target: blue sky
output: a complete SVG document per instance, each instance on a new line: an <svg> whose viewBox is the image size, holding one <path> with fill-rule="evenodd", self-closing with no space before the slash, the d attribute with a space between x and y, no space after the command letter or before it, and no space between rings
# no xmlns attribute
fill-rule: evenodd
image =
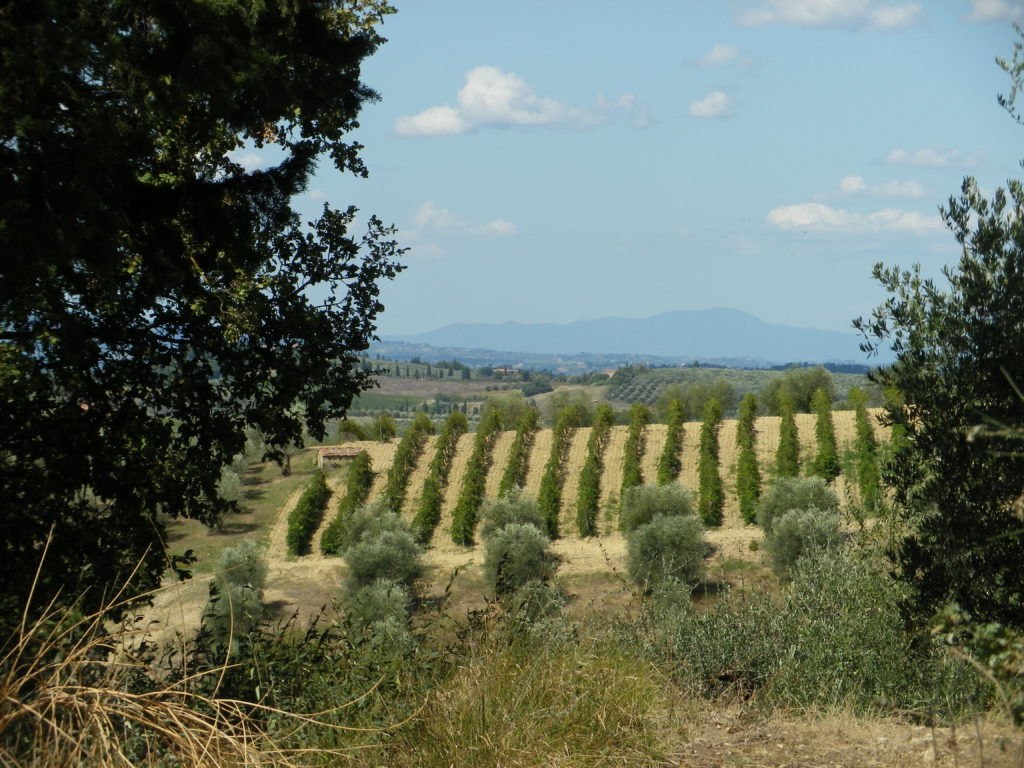
<svg viewBox="0 0 1024 768"><path fill-rule="evenodd" d="M369 180L321 170L299 207L313 213L323 200L375 214L399 227L408 269L382 291L381 335L413 333L456 322L561 322L606 316L645 317L671 310L731 306L773 323L840 330L886 298L871 276L872 264L921 264L929 275L957 259L958 250L937 209L972 174L986 191L1020 175L1022 129L995 102L1011 83L993 59L1013 55L1013 20L1024 21L1021 0L748 0L673 0L626 3L597 0L395 0L399 11L382 26L389 41L365 64L363 80L383 97L364 109L356 138L364 144Z"/></svg>

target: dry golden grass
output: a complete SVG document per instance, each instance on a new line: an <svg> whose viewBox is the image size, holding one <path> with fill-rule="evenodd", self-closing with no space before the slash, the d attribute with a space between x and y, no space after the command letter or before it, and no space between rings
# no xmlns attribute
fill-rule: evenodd
<svg viewBox="0 0 1024 768"><path fill-rule="evenodd" d="M641 458L641 471L644 483L657 483L658 471L658 465L668 434L667 425L661 424L651 424L644 429L644 452Z"/></svg>
<svg viewBox="0 0 1024 768"><path fill-rule="evenodd" d="M538 430L535 435L529 458L526 479L523 492L534 497L538 494L544 468L550 454L553 434L551 429Z"/></svg>
<svg viewBox="0 0 1024 768"><path fill-rule="evenodd" d="M574 431L571 437L564 465L566 472L562 493L562 499L560 515L560 529L563 536L576 535L576 507L580 474L587 455L587 444L592 428L579 428Z"/></svg>
<svg viewBox="0 0 1024 768"><path fill-rule="evenodd" d="M492 450L492 460L485 486L485 495L489 498L495 498L498 494L499 487L504 470L508 462L511 447L516 435L515 431L502 431L496 438Z"/></svg>
<svg viewBox="0 0 1024 768"><path fill-rule="evenodd" d="M600 501L602 507L608 504L613 496L617 498L621 490L622 478L622 467L624 458L625 446L628 435L628 426L615 426L610 429L608 442L604 454Z"/></svg>
<svg viewBox="0 0 1024 768"><path fill-rule="evenodd" d="M434 435L428 437L409 477L406 493L401 513L404 519L408 521L414 516L418 505L424 483L429 473L430 464L433 459L437 447L438 436Z"/></svg>

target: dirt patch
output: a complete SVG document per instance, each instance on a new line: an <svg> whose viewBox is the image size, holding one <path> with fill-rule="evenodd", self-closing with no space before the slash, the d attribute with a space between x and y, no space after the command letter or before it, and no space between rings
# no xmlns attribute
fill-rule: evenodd
<svg viewBox="0 0 1024 768"><path fill-rule="evenodd" d="M846 714L818 717L757 719L739 709L714 709L698 736L684 747L673 763L681 768L717 768L727 766L745 766L763 768L818 768L826 765L841 768L920 768L924 766L949 766L953 768L1007 768L1024 765L1021 734L1006 724L984 719L955 728L931 728L888 719L861 720Z"/></svg>

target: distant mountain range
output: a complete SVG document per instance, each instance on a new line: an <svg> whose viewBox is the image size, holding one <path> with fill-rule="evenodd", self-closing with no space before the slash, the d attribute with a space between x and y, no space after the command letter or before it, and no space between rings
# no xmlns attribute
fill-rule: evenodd
<svg viewBox="0 0 1024 768"><path fill-rule="evenodd" d="M514 322L496 324L459 323L418 334L386 337L384 341L399 341L436 347L480 349L551 355L576 355L581 354L653 356L679 362L737 359L769 365L792 361L854 363L874 365L889 362L891 358L881 356L869 360L859 348L860 338L853 333L791 327L765 322L744 311L725 308L702 310L680 310L642 319L610 317L559 324L551 323L526 324Z"/></svg>

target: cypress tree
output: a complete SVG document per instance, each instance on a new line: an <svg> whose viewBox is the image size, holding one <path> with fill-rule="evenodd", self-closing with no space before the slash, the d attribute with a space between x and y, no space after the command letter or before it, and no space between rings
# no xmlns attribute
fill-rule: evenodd
<svg viewBox="0 0 1024 768"><path fill-rule="evenodd" d="M717 400L711 399L705 404L700 440L700 447L698 471L699 481L698 513L706 526L721 526L723 518L724 494L719 469L719 456L718 433L722 417L722 410Z"/></svg>
<svg viewBox="0 0 1024 768"><path fill-rule="evenodd" d="M564 409L558 413L553 429L551 450L540 485L538 496L538 506L546 522L548 537L553 540L559 537L559 518L564 478L564 463L571 437L572 431L576 424L576 412L570 409Z"/></svg>
<svg viewBox="0 0 1024 768"><path fill-rule="evenodd" d="M834 423L831 410L831 402L828 394L824 388L817 388L812 397L812 408L816 416L815 432L817 447L817 452L811 463L810 470L811 475L820 477L827 482L832 482L840 473Z"/></svg>
<svg viewBox="0 0 1024 768"><path fill-rule="evenodd" d="M852 388L849 397L855 407L855 426L856 434L855 451L857 463L857 480L861 502L865 512L869 514L876 511L881 490L877 451L877 441L871 425L871 418L866 409L866 397L860 388Z"/></svg>
<svg viewBox="0 0 1024 768"><path fill-rule="evenodd" d="M673 399L668 406L666 441L658 462L658 485L664 485L676 482L682 467L681 455L685 412L682 401L678 399Z"/></svg>
<svg viewBox="0 0 1024 768"><path fill-rule="evenodd" d="M623 461L623 474L621 488L621 493L632 487L643 484L640 462L644 451L644 430L650 420L650 412L646 405L639 403L634 403L630 410L630 424Z"/></svg>
<svg viewBox="0 0 1024 768"><path fill-rule="evenodd" d="M345 493L340 502L333 518L325 530L320 542L321 552L325 555L337 554L343 537L347 520L354 510L365 502L373 481L372 463L367 452L361 451L349 464L347 472Z"/></svg>
<svg viewBox="0 0 1024 768"><path fill-rule="evenodd" d="M393 461L387 475L387 480L383 495L390 510L399 513L404 502L409 477L422 452L428 436L434 432L434 425L425 413L418 412L403 436L396 449Z"/></svg>
<svg viewBox="0 0 1024 768"><path fill-rule="evenodd" d="M603 466L603 454L607 444L611 426L614 422L614 413L608 404L603 403L597 407L591 433L588 440L587 455L580 476L577 504L577 526L580 537L596 536L600 496L600 482Z"/></svg>
<svg viewBox="0 0 1024 768"><path fill-rule="evenodd" d="M757 399L752 393L747 393L740 404L736 438L739 449L736 486L741 518L748 524L755 522L757 503L760 497L761 479L756 453L756 433Z"/></svg>
<svg viewBox="0 0 1024 768"><path fill-rule="evenodd" d="M505 496L515 488L522 488L525 484L529 455L540 420L540 414L536 406L530 405L523 413L517 425L516 434L510 449L509 457L500 482L498 492L499 497Z"/></svg>
<svg viewBox="0 0 1024 768"><path fill-rule="evenodd" d="M779 442L776 453L775 472L777 477L795 477L799 475L799 444L793 404L786 391L780 391L778 396L779 410L781 418L779 438Z"/></svg>
<svg viewBox="0 0 1024 768"><path fill-rule="evenodd" d="M448 416L443 424L418 504L411 527L419 543L428 544L440 520L443 495L459 438L469 429L465 415L459 411L454 411Z"/></svg>
<svg viewBox="0 0 1024 768"><path fill-rule="evenodd" d="M500 414L497 410L487 408L478 426L474 442L473 451L469 460L459 497L454 511L451 532L453 541L464 546L469 546L473 544L478 512L485 495L486 476L491 463L493 442L501 426Z"/></svg>

